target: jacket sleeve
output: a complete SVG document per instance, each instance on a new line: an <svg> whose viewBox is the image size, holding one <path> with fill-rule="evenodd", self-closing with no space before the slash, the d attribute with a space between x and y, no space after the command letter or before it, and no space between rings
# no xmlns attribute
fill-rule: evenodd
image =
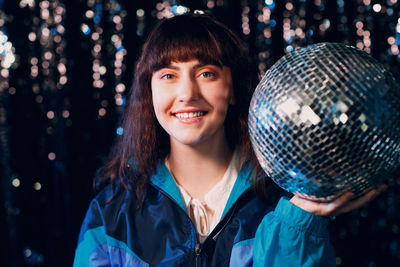
<svg viewBox="0 0 400 267"><path fill-rule="evenodd" d="M102 219L100 209L96 199L91 202L91 203L87 212L84 220L82 224L77 247L75 252L75 256L74 260L73 267L104 266L111 266L108 255L107 248L107 243L104 225L103 226Z"/></svg>
<svg viewBox="0 0 400 267"><path fill-rule="evenodd" d="M294 205L287 198L281 198L277 206L274 211L266 215L257 230L254 242L253 259L254 266L267 266L272 267L283 266L288 267L293 266L325 266L332 267L336 266L335 254L333 247L330 242L328 228L329 219L309 213Z"/></svg>

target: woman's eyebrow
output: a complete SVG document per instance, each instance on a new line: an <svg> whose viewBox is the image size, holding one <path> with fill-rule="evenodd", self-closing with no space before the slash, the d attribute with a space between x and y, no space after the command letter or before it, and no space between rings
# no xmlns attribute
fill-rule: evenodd
<svg viewBox="0 0 400 267"><path fill-rule="evenodd" d="M195 65L191 68L197 70L197 69L207 66L214 66L218 68L222 68L221 67L219 64L209 63L200 63ZM181 68L178 66L170 65L166 65L168 66L165 66L159 69L171 69L178 70Z"/></svg>
<svg viewBox="0 0 400 267"><path fill-rule="evenodd" d="M200 64L195 64L197 65L193 66L193 69L197 70L198 69L209 65L214 66L220 69L222 69L222 66L218 65L220 64L210 63L198 63Z"/></svg>
<svg viewBox="0 0 400 267"><path fill-rule="evenodd" d="M180 68L177 66L172 65L168 65L160 68L161 69L172 69L177 70Z"/></svg>

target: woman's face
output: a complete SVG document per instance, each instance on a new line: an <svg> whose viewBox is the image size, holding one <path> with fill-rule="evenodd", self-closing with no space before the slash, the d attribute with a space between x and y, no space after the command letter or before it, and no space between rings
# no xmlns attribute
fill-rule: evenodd
<svg viewBox="0 0 400 267"><path fill-rule="evenodd" d="M197 60L192 60L185 62L173 62L168 66L153 73L151 81L153 104L156 116L160 124L169 135L171 143L175 142L186 145L194 145L210 141L221 140L225 140L224 123L229 104L233 104L234 100L232 86L232 79L229 67L207 64L203 64Z"/></svg>

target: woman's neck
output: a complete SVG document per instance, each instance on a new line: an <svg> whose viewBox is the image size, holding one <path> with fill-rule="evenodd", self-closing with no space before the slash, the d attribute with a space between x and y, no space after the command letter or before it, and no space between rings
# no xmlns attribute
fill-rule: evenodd
<svg viewBox="0 0 400 267"><path fill-rule="evenodd" d="M213 142L206 144L199 144L194 146L190 146L175 142L171 140L171 147L170 154L167 160L171 172L178 184L179 184L194 198L204 200L204 195L217 183L221 180L229 165L232 156L232 152L225 137L218 142Z"/></svg>

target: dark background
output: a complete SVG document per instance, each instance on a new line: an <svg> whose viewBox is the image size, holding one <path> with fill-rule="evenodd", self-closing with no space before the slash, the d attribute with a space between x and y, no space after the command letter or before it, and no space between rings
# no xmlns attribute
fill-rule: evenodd
<svg viewBox="0 0 400 267"><path fill-rule="evenodd" d="M160 18L181 12L188 8L192 11L198 9L210 12L237 32L249 47L251 56L258 65L261 75L280 57L296 48L323 41L342 42L356 46L370 53L399 77L400 5L397 0L378 1L366 0L338 1L330 0L265 1L249 0L152 1L144 0L72 0L68 1L0 0L0 107L0 225L1 233L0 266L71 266L80 226L93 193L92 180L96 171L106 160L111 145L116 134L121 134L117 122L132 80L134 63L146 34ZM331 223L332 239L337 251L337 266L400 266L400 180L392 179L388 190L371 203L361 209L338 217Z"/></svg>

